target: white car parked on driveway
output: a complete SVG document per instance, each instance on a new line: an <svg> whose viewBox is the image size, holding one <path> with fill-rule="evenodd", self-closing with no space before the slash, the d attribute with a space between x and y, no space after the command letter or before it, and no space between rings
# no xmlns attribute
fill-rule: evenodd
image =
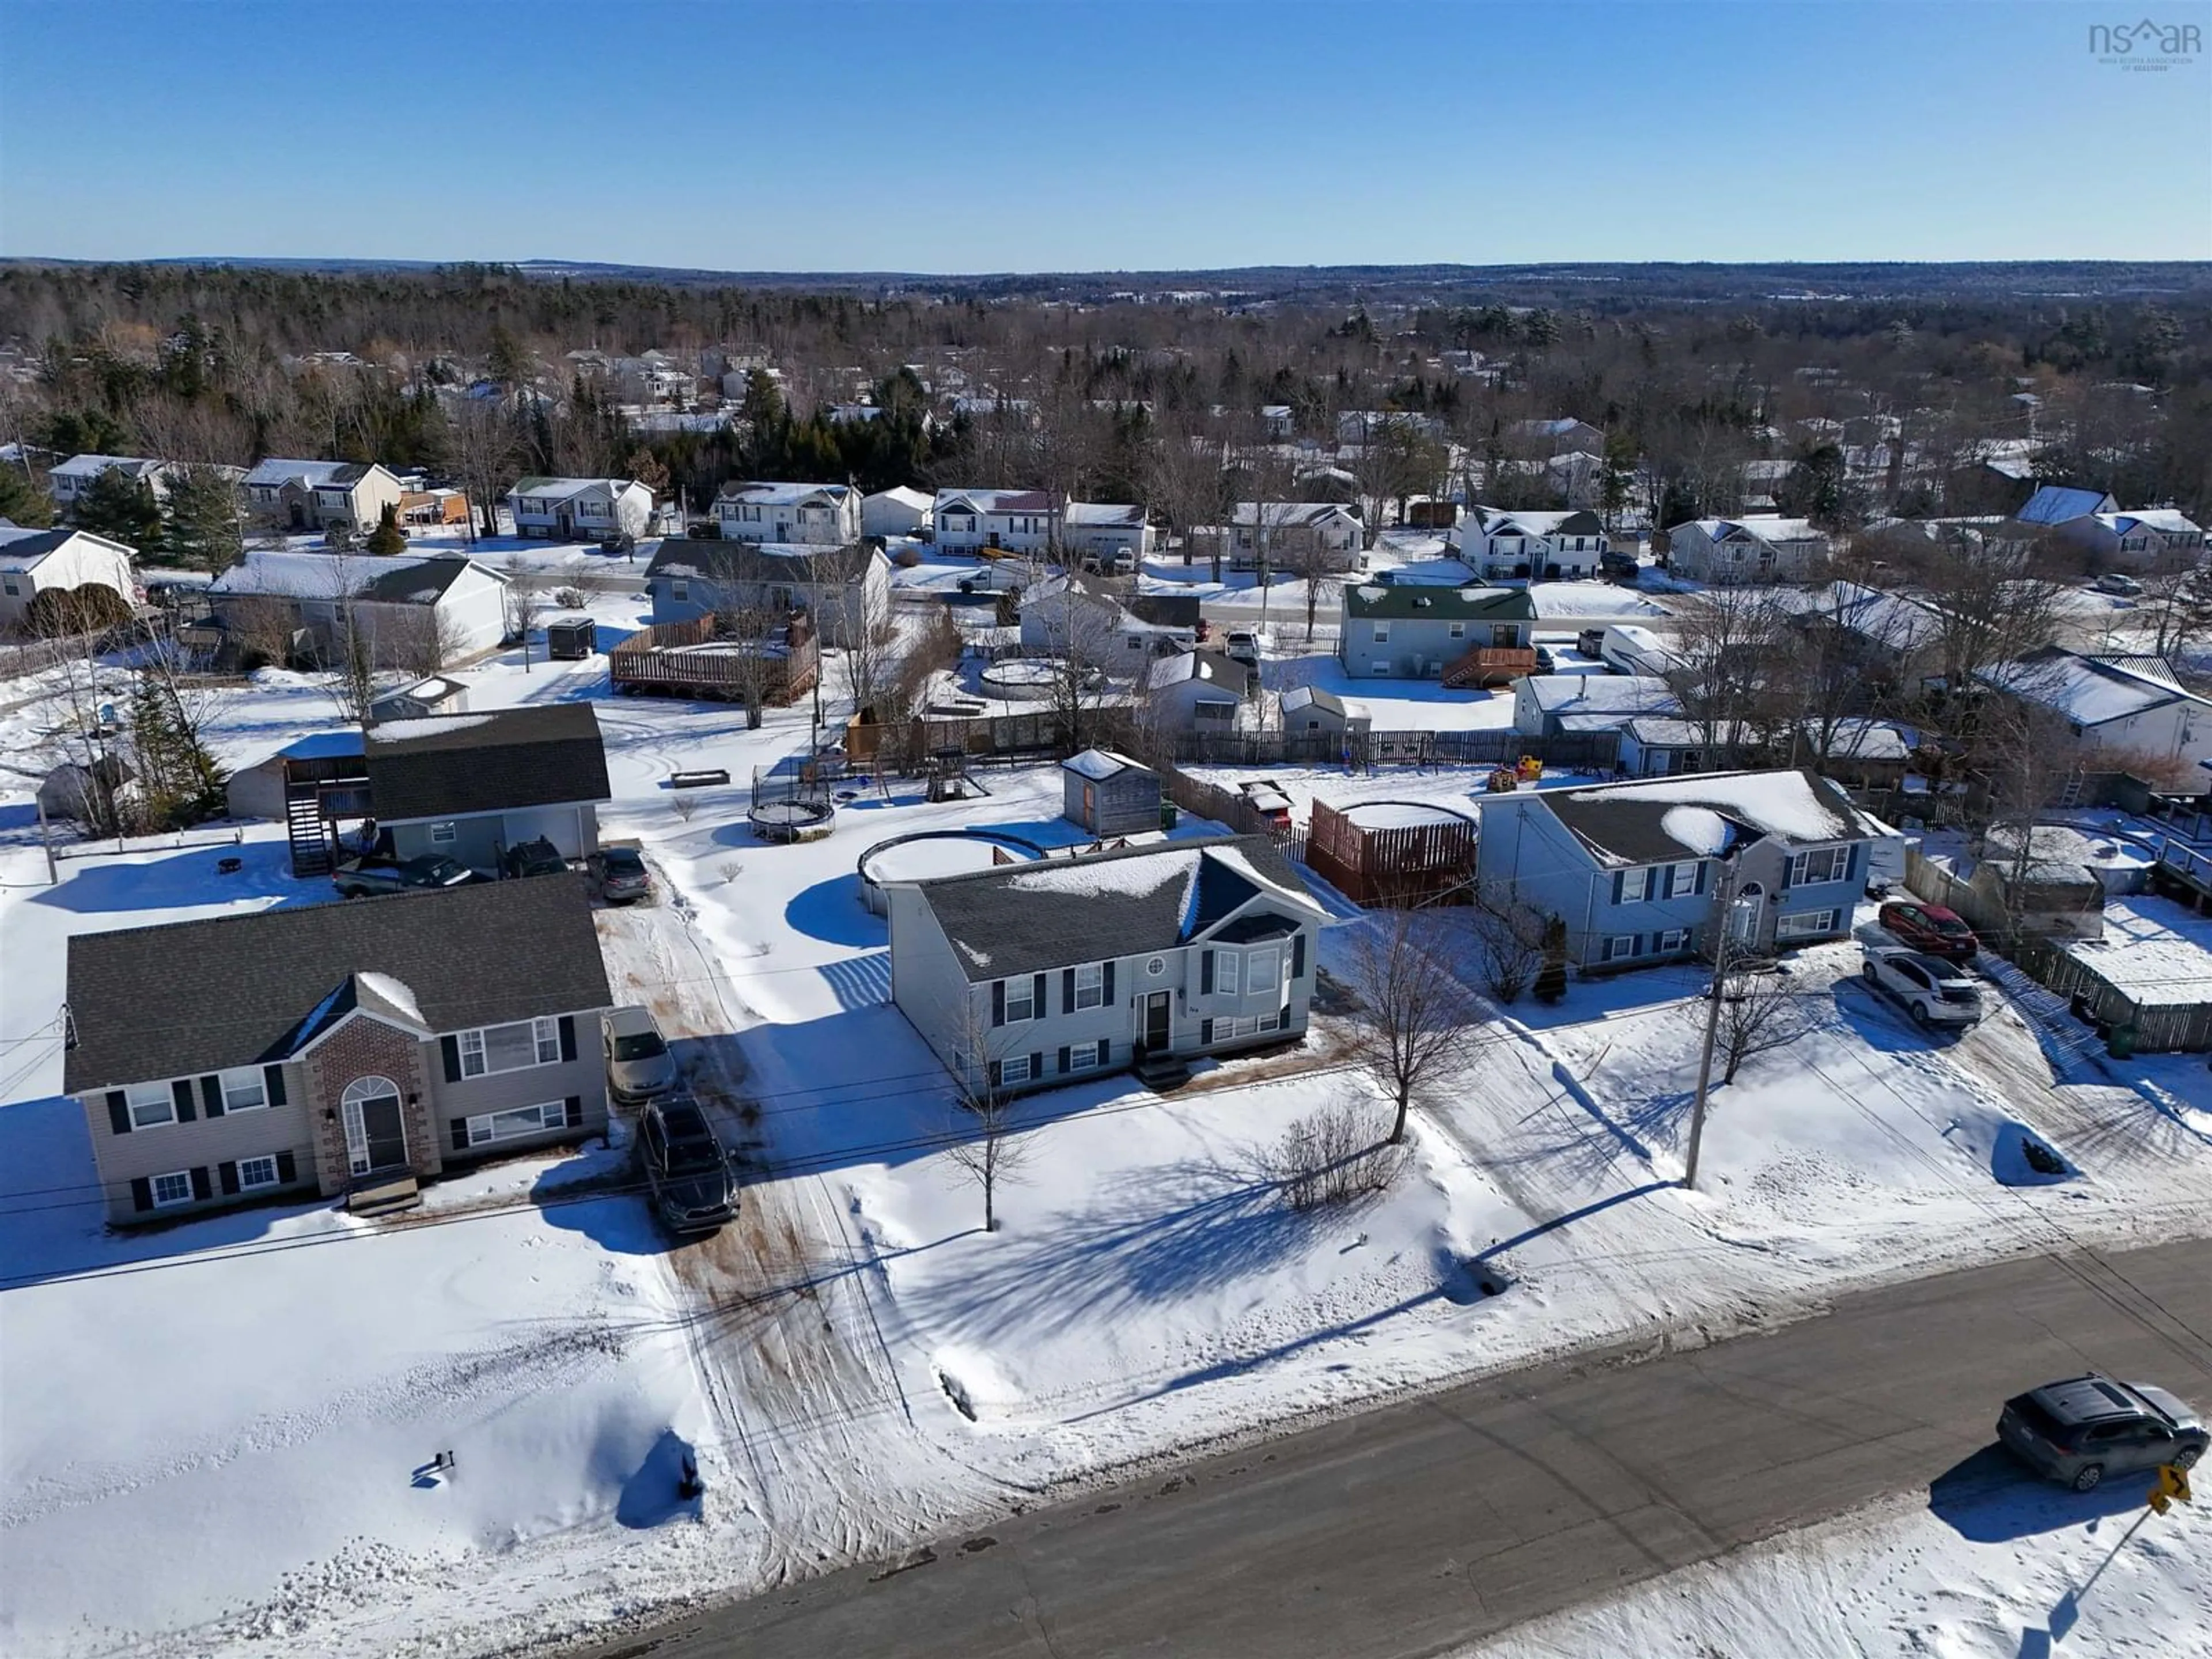
<svg viewBox="0 0 2212 1659"><path fill-rule="evenodd" d="M1917 1024L1970 1026L1982 1015L1980 991L1975 980L1963 969L1934 957L1904 948L1867 947L1863 976L1872 987L1903 1006Z"/></svg>

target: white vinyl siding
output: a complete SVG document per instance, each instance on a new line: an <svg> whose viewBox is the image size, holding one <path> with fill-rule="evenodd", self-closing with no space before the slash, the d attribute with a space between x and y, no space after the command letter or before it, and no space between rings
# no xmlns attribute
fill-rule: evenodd
<svg viewBox="0 0 2212 1659"><path fill-rule="evenodd" d="M463 1077L471 1078L557 1063L560 1057L558 1024L554 1018L541 1017L534 1020L461 1032L458 1039Z"/></svg>
<svg viewBox="0 0 2212 1659"><path fill-rule="evenodd" d="M556 1101L467 1118L468 1143L474 1146L566 1127L565 1103Z"/></svg>
<svg viewBox="0 0 2212 1659"><path fill-rule="evenodd" d="M1778 939L1809 937L1836 932L1838 927L1838 911L1832 909L1802 912L1782 915L1778 921L1775 937Z"/></svg>
<svg viewBox="0 0 2212 1659"><path fill-rule="evenodd" d="M264 1108L268 1103L264 1076L258 1066L225 1070L221 1074L221 1085L225 1112L233 1114Z"/></svg>
<svg viewBox="0 0 2212 1659"><path fill-rule="evenodd" d="M193 1200L192 1181L188 1170L154 1176L149 1182L152 1204L156 1207L168 1207L190 1202Z"/></svg>
<svg viewBox="0 0 2212 1659"><path fill-rule="evenodd" d="M1805 850L1794 855L1790 863L1790 886L1822 884L1843 880L1849 868L1850 849L1847 846Z"/></svg>
<svg viewBox="0 0 2212 1659"><path fill-rule="evenodd" d="M274 1156L260 1156L240 1160L237 1164L237 1181L241 1192L278 1185L279 1180L277 1161Z"/></svg>
<svg viewBox="0 0 2212 1659"><path fill-rule="evenodd" d="M174 1100L171 1086L167 1082L131 1085L125 1090L133 1130L140 1130L168 1124L175 1121Z"/></svg>

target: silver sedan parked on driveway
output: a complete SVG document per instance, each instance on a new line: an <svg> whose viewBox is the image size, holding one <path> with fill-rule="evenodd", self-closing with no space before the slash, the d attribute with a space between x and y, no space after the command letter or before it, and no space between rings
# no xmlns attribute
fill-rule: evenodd
<svg viewBox="0 0 2212 1659"><path fill-rule="evenodd" d="M678 1081L674 1060L648 1010L633 1006L611 1010L602 1018L607 1082L610 1091L620 1103L633 1103L667 1093Z"/></svg>

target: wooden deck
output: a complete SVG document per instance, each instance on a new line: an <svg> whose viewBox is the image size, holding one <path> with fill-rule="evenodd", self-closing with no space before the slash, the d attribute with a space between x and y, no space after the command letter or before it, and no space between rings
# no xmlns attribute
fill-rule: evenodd
<svg viewBox="0 0 2212 1659"><path fill-rule="evenodd" d="M1535 651L1531 647L1482 647L1468 651L1445 668L1441 681L1448 690L1500 685L1535 673Z"/></svg>
<svg viewBox="0 0 2212 1659"><path fill-rule="evenodd" d="M787 706L812 690L818 672L818 655L813 634L804 615L790 618L764 639L741 639L726 633L717 617L646 628L620 641L609 654L610 679L617 691L747 702L757 696L763 706Z"/></svg>

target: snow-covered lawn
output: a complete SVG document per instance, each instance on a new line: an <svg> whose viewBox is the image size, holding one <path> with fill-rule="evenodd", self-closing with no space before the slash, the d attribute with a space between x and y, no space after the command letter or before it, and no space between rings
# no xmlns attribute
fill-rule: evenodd
<svg viewBox="0 0 2212 1659"><path fill-rule="evenodd" d="M1932 1659L2052 1659L2053 1655L2168 1656L2206 1652L2205 1609L2212 1605L2212 1521L2200 1503L2156 1518L2142 1510L2138 1489L2087 1501L2061 1489L2012 1479L1934 1507L1904 1501L1882 1505L1654 1580L1618 1599L1534 1621L1462 1653L1458 1659L1584 1659L1595 1655L1680 1656L1681 1659L1869 1659L1869 1656L1929 1656Z"/></svg>
<svg viewBox="0 0 2212 1659"><path fill-rule="evenodd" d="M2137 1002L2146 1004L2188 1004L2212 1000L2212 920L2172 900L2150 894L2108 897L2104 912L2104 932L2101 939L2069 943L2068 952Z"/></svg>

